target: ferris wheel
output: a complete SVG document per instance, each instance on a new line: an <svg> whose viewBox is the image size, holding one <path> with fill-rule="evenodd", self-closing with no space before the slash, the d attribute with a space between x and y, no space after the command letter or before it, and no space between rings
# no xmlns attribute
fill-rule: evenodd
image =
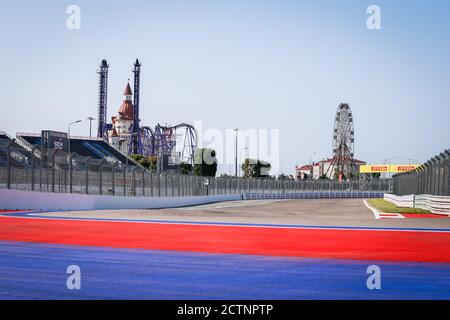
<svg viewBox="0 0 450 320"><path fill-rule="evenodd" d="M341 174L349 178L354 171L354 125L352 112L350 106L345 103L341 103L336 112L333 131L333 157L332 162L328 170L333 170L331 171L335 176Z"/></svg>

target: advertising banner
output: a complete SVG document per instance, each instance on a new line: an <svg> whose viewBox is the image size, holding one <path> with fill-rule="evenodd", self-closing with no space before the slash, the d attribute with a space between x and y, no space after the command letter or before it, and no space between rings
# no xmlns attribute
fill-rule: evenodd
<svg viewBox="0 0 450 320"><path fill-rule="evenodd" d="M395 164L393 165L364 165L360 166L360 173L399 173L413 170L419 166L421 165L417 164L409 164L403 165Z"/></svg>

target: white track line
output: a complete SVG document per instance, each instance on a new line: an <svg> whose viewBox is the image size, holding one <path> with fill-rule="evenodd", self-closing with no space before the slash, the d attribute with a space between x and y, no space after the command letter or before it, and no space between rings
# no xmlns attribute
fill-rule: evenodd
<svg viewBox="0 0 450 320"><path fill-rule="evenodd" d="M385 213L378 210L372 207L368 204L367 200L363 200L364 203L366 207L372 211L375 217L375 219L387 219L385 218L394 219L399 219L406 218L402 215L397 213Z"/></svg>

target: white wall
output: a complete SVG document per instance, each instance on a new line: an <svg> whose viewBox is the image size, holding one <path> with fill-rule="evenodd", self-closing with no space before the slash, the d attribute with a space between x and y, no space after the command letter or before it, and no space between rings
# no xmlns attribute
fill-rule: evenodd
<svg viewBox="0 0 450 320"><path fill-rule="evenodd" d="M391 202L398 206L404 207L419 208L425 209L437 214L441 214L450 215L450 197L439 196L427 195L412 195L398 196L391 194L384 194L384 199Z"/></svg>
<svg viewBox="0 0 450 320"><path fill-rule="evenodd" d="M178 207L203 204L225 201L241 200L241 195L221 195L190 197L135 197L113 196L86 195L80 194L52 193L26 191L16 190L0 189L0 209L11 210L90 210L113 209L152 209Z"/></svg>
<svg viewBox="0 0 450 320"><path fill-rule="evenodd" d="M431 195L415 195L414 205L415 207L427 209L433 212L433 213L437 213L450 214L450 197L437 196Z"/></svg>
<svg viewBox="0 0 450 320"><path fill-rule="evenodd" d="M384 200L386 200L400 207L410 207L410 208L414 207L414 195L397 196L392 194L386 194L385 192L384 196Z"/></svg>

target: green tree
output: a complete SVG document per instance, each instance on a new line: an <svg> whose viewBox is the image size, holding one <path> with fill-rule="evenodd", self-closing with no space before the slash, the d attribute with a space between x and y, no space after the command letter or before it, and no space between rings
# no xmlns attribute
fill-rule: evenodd
<svg viewBox="0 0 450 320"><path fill-rule="evenodd" d="M158 160L157 156L152 156L148 157L148 158L150 162L150 164L149 169L152 171L156 171L157 169L158 164Z"/></svg>
<svg viewBox="0 0 450 320"><path fill-rule="evenodd" d="M142 155L136 154L132 154L134 155L130 155L130 158L145 168L151 170L151 171L155 171L157 167L157 157L155 156L146 157Z"/></svg>
<svg viewBox="0 0 450 320"><path fill-rule="evenodd" d="M137 154L133 154L129 156L130 158L138 163L140 163L144 157L143 155Z"/></svg>
<svg viewBox="0 0 450 320"><path fill-rule="evenodd" d="M271 164L267 162L259 160L252 159L246 158L248 159L245 159L241 167L243 172L244 178L258 178L265 177L269 176L269 173L271 168Z"/></svg>
<svg viewBox="0 0 450 320"><path fill-rule="evenodd" d="M193 174L196 176L200 176L215 177L217 170L217 161L216 154L215 150L207 148L202 148L196 150L194 158L194 163Z"/></svg>
<svg viewBox="0 0 450 320"><path fill-rule="evenodd" d="M192 170L192 165L188 163L184 162L181 162L179 166L179 173L183 175L187 175L191 174Z"/></svg>
<svg viewBox="0 0 450 320"><path fill-rule="evenodd" d="M223 178L221 179L230 178L234 178L234 176L224 173L223 173L217 178Z"/></svg>
<svg viewBox="0 0 450 320"><path fill-rule="evenodd" d="M292 175L287 175L283 173L282 172L279 176L278 174L277 180L294 180L294 176Z"/></svg>

